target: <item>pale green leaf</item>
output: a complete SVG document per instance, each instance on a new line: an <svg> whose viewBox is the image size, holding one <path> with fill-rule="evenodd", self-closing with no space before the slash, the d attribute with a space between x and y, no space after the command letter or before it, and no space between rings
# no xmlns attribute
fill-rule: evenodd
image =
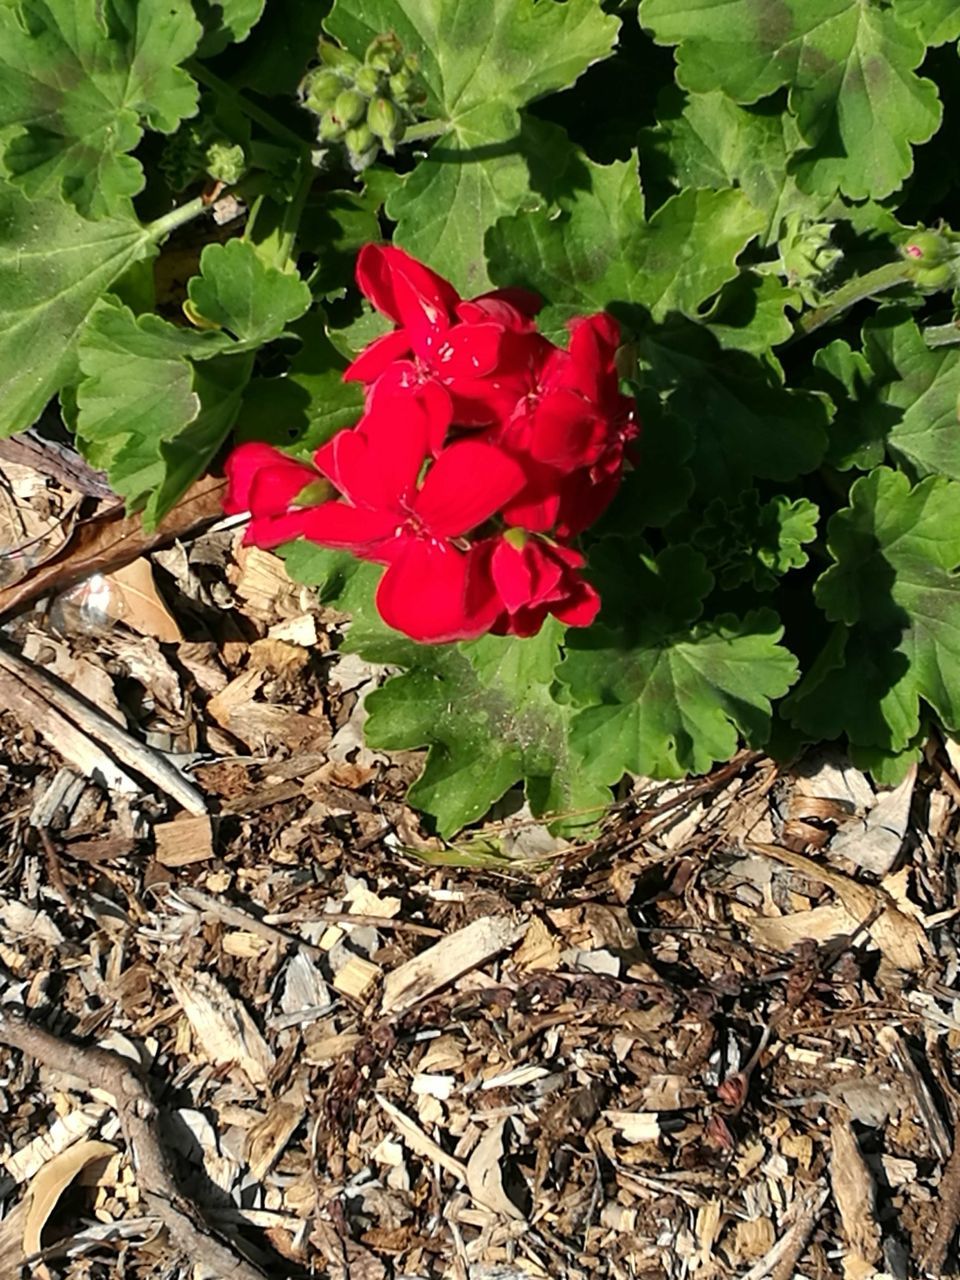
<svg viewBox="0 0 960 1280"><path fill-rule="evenodd" d="M310 290L297 274L285 272L267 264L252 244L235 237L224 244L208 244L200 257L200 275L193 277L188 284L189 298L202 317L229 332L243 342L259 345L279 337L287 325L304 314L311 304Z"/></svg>
<svg viewBox="0 0 960 1280"><path fill-rule="evenodd" d="M694 317L702 303L737 274L736 258L762 228L764 220L739 190L687 190L670 199L647 222L635 164L631 161L606 165L584 164L584 188L560 202L559 214L544 208L500 220L486 238L491 275L500 284L525 284L550 300L552 312L576 313L617 303L642 305L658 320L675 310Z"/></svg>
<svg viewBox="0 0 960 1280"><path fill-rule="evenodd" d="M939 127L941 113L935 85L914 72L926 53L924 43L914 26L900 18L897 7L855 0L641 0L640 19L660 43L678 45L678 80L682 86L703 94L719 89L740 103L751 104L787 85L790 107L809 150L798 159L795 170L800 188L829 195L838 188L853 199L881 198L896 190L912 170L911 146L927 141Z"/></svg>
<svg viewBox="0 0 960 1280"><path fill-rule="evenodd" d="M353 54L361 57L370 40L380 32L395 31L407 52L417 56L428 96L424 111L448 126L400 188L388 198L387 213L399 223L394 241L450 278L464 292L479 292L488 283L482 252L483 233L499 216L515 211L530 190L529 164L523 153L521 106L573 83L591 63L610 54L618 30L619 20L603 12L596 0L490 0L469 4L448 0L337 0L325 26Z"/></svg>
<svg viewBox="0 0 960 1280"><path fill-rule="evenodd" d="M154 254L154 239L136 221L119 217L89 222L59 200L29 202L10 185L0 184L0 435L8 435L28 427L38 418L46 403L76 371L76 338L95 302L133 262Z"/></svg>
<svg viewBox="0 0 960 1280"><path fill-rule="evenodd" d="M139 143L145 126L163 133L173 132L181 120L196 113L198 89L190 76L176 65L191 56L202 33L188 0L19 0L19 4L0 6L0 150L6 171L31 197L63 194L83 214L97 217L123 211L145 182L140 163L128 154Z"/></svg>

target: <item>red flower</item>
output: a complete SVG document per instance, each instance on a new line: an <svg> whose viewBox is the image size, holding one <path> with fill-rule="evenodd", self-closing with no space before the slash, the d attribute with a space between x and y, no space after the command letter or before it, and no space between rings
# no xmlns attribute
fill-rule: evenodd
<svg viewBox="0 0 960 1280"><path fill-rule="evenodd" d="M377 609L388 624L417 640L434 642L472 638L488 630L500 608L476 550L461 541L466 534L492 517L523 483L523 471L506 454L483 442L468 440L443 447L421 482L420 477L430 453L430 423L423 411L399 425L380 415L361 428L339 433L317 456L317 467L332 480L347 501L328 502L312 511L305 536L321 544L350 550L356 555L389 565L377 591Z"/></svg>
<svg viewBox="0 0 960 1280"><path fill-rule="evenodd" d="M226 515L250 511L252 518L243 538L246 543L265 548L275 547L305 534L309 524L310 507L330 495L330 487L315 470L266 444L253 442L239 445L226 460L225 469L228 485L224 505Z"/></svg>
<svg viewBox="0 0 960 1280"><path fill-rule="evenodd" d="M464 304L450 284L396 247L366 244L358 254L357 281L363 295L400 327L374 341L349 365L344 378L372 384L381 380L394 391L406 391L429 383L443 389L451 401L450 416L463 424L486 424L496 416L486 404L487 385L483 380L495 370L500 360L502 339L509 332L533 332L532 320L517 307L533 305L532 295L520 290L502 290Z"/></svg>
<svg viewBox="0 0 960 1280"><path fill-rule="evenodd" d="M531 635L538 633L548 613L570 626L590 626L601 606L597 592L579 575L585 563L582 555L570 548L535 537L527 537L519 530L511 530L493 542L490 551L490 574L505 611L493 629L502 634Z"/></svg>
<svg viewBox="0 0 960 1280"><path fill-rule="evenodd" d="M268 547L298 536L386 565L375 600L385 622L421 642L470 639L486 632L532 636L550 614L569 626L588 626L600 609L597 594L581 575L585 558L568 544L603 513L618 489L629 443L638 433L631 400L620 393L616 357L621 335L616 319L602 313L570 321L570 344L565 351L541 335L533 323L541 302L527 291L504 289L463 301L449 283L396 247L370 245L358 255L357 278L362 292L398 327L362 351L344 375L367 384L366 410L355 428L340 432L314 455L315 470L265 445L242 445L229 459L227 511L252 510L247 540Z"/></svg>

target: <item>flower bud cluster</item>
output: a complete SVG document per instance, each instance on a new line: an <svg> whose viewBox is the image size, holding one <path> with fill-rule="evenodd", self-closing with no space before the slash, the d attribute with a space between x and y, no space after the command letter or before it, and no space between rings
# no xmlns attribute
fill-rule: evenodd
<svg viewBox="0 0 960 1280"><path fill-rule="evenodd" d="M407 125L415 118L415 109L424 96L419 84L415 59L405 54L396 35L384 34L373 38L362 61L328 41L321 41L319 48L320 65L310 70L301 83L300 92L303 105L318 118L317 137L322 145L344 143L351 166L359 172L375 160L381 148L389 155L394 154L396 144L403 139Z"/></svg>
<svg viewBox="0 0 960 1280"><path fill-rule="evenodd" d="M300 537L386 566L375 601L387 624L423 643L473 639L485 633L533 635L551 614L569 626L587 626L597 614L600 599L581 573L586 563L574 540L604 512L618 489L630 441L638 434L633 401L620 392L617 358L621 332L606 312L571 320L569 348L560 348L538 332L533 321L541 300L521 289L502 289L466 301L442 278L398 248L367 244L358 256L357 277L361 292L397 326L364 349L343 375L366 386L365 411L356 426L338 433L306 464L262 443L241 444L228 459L228 513L252 512L246 540L266 549Z"/></svg>
<svg viewBox="0 0 960 1280"><path fill-rule="evenodd" d="M914 286L923 293L935 293L960 286L960 236L944 227L933 230L920 227L911 233L905 244L901 246L901 253L907 265L909 277Z"/></svg>

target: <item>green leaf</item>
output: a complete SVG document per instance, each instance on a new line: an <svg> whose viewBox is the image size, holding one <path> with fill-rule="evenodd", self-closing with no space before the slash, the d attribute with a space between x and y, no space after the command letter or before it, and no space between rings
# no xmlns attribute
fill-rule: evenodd
<svg viewBox="0 0 960 1280"><path fill-rule="evenodd" d="M747 490L734 502L715 500L709 504L693 535L692 544L706 556L708 566L723 589L730 590L746 583L761 592L773 590L780 576L807 563L809 558L803 546L815 540L819 513L815 504L804 498L791 500L785 495L777 495L762 504L756 490Z"/></svg>
<svg viewBox="0 0 960 1280"><path fill-rule="evenodd" d="M682 86L703 94L719 89L739 103L751 104L788 85L790 107L809 150L799 158L795 170L801 189L828 194L839 188L852 199L881 198L896 190L912 169L911 146L927 141L940 125L940 108L935 84L914 74L926 51L921 35L889 6L855 0L692 0L642 0L639 17L660 43L677 44L678 80Z"/></svg>
<svg viewBox="0 0 960 1280"><path fill-rule="evenodd" d="M570 726L570 749L585 774L599 783L614 784L627 772L664 779L702 772L733 755L742 737L751 746L764 745L771 728L771 700L784 694L796 678L796 660L779 643L783 630L773 612L761 609L740 619L728 614L690 626L700 606L689 583L705 578L702 558L689 548L669 548L655 559L641 555L639 571L634 576L635 622L618 628L598 627L568 635L568 655L557 671L579 709Z"/></svg>
<svg viewBox="0 0 960 1280"><path fill-rule="evenodd" d="M0 388L0 435L8 435L32 425L47 402L76 371L76 338L97 298L135 261L152 256L155 250L151 234L132 219L118 218L87 222L68 206L56 200L29 202L11 186L0 183Z"/></svg>
<svg viewBox="0 0 960 1280"><path fill-rule="evenodd" d="M190 76L176 65L192 55L202 32L188 0L21 0L0 6L0 135L5 171L32 197L63 194L84 214L95 217L124 212L131 197L141 190L144 180L140 162L127 154L139 144L145 126L163 133L174 132L180 120L197 111L197 88Z"/></svg>
<svg viewBox="0 0 960 1280"><path fill-rule="evenodd" d="M566 733L571 710L557 703L552 694L555 667L559 657L562 628L551 620L536 637L524 640L491 636L467 645L418 648L418 665L367 697L366 739L371 745L389 749L430 748L424 772L409 790L409 800L435 817L440 834L447 837L479 818L514 785L524 781L532 812L550 819L557 830L593 825L610 801L609 790L586 777L569 756Z"/></svg>
<svg viewBox="0 0 960 1280"><path fill-rule="evenodd" d="M866 321L862 330L863 352L853 351L845 341L837 340L816 352L813 384L829 394L838 408L830 443L830 462L842 470L854 466L865 470L883 461L885 452L895 461L904 462L919 477L938 473L960 481L960 350L953 346L929 349L912 314L903 306L886 307Z"/></svg>
<svg viewBox="0 0 960 1280"><path fill-rule="evenodd" d="M794 335L794 324L788 312L799 313L804 306L800 292L772 274L760 275L752 271L742 271L738 277L724 286L712 307L703 317L710 331L723 347L751 352L759 356L767 355L777 368L771 349L789 340Z"/></svg>
<svg viewBox="0 0 960 1280"><path fill-rule="evenodd" d="M896 16L910 26L914 28L925 45L932 46L943 44L960 38L960 10L954 0L897 0L896 9Z"/></svg>
<svg viewBox="0 0 960 1280"><path fill-rule="evenodd" d="M501 219L486 238L491 277L499 284L523 284L541 293L552 305L551 310L570 314L615 303L642 304L658 320L674 310L694 317L701 304L737 274L736 258L762 228L764 220L740 191L687 190L670 199L647 222L635 164L631 161L605 166L584 162L584 188L559 201L560 213L544 208Z"/></svg>
<svg viewBox="0 0 960 1280"><path fill-rule="evenodd" d="M445 275L463 292L479 292L488 284L481 250L484 231L502 215L516 211L529 192L531 178L521 144L521 106L573 83L591 63L610 54L620 24L616 18L605 14L595 0L539 0L488 0L478 5L452 0L338 0L324 26L353 53L360 57L375 34L393 31L407 52L416 55L428 95L423 111L448 127L402 186L387 201L387 214L399 223L394 241Z"/></svg>
<svg viewBox="0 0 960 1280"><path fill-rule="evenodd" d="M656 127L647 131L641 143L645 181L648 170L665 170L664 176L675 189L740 187L755 208L765 214L765 224L759 236L763 244L775 243L783 219L793 211L815 219L827 204L826 198L801 192L787 165L803 142L792 115L767 106L741 107L719 90L701 94L685 94L672 84L659 95Z"/></svg>
<svg viewBox="0 0 960 1280"><path fill-rule="evenodd" d="M949 731L960 725L960 483L932 476L912 489L907 476L882 467L859 479L850 490L850 506L835 514L828 526L828 546L836 563L823 574L815 590L816 599L831 620L840 623L822 654L786 706L795 723L818 736L834 737L845 730L852 743L893 753L901 751L919 730L922 699L933 708Z"/></svg>
<svg viewBox="0 0 960 1280"><path fill-rule="evenodd" d="M200 257L200 275L192 278L188 286L189 299L203 318L231 332L238 340L258 346L279 337L289 323L304 314L311 304L310 290L297 274L285 272L266 264L255 247L236 237L223 244L208 244Z"/></svg>
<svg viewBox="0 0 960 1280"><path fill-rule="evenodd" d="M181 330L153 315L138 317L114 300L104 299L93 310L79 340L79 363L83 377L77 391L77 436L91 460L108 470L111 485L133 510L143 506L145 526L153 527L203 471L226 437L239 410L242 391L251 373L253 356L233 353L239 348L224 334Z"/></svg>
<svg viewBox="0 0 960 1280"><path fill-rule="evenodd" d="M873 370L880 416L893 423L886 436L887 449L894 459L908 461L919 477L940 473L960 481L960 420L957 413L960 396L960 350L954 346L929 349L916 322L906 308L886 308L867 321L863 328L864 352Z"/></svg>
<svg viewBox="0 0 960 1280"><path fill-rule="evenodd" d="M266 0L211 0L202 0L199 6L201 13L214 14L210 22L204 22L208 28L199 51L201 57L210 57L226 48L228 44L245 40L264 12Z"/></svg>
<svg viewBox="0 0 960 1280"><path fill-rule="evenodd" d="M738 492L755 476L784 482L817 468L824 453L829 412L823 397L784 387L775 373L745 352L723 351L705 329L688 324L665 327L641 336L636 343L642 380L668 400L670 412L688 426L695 442L691 464L699 491L705 495Z"/></svg>

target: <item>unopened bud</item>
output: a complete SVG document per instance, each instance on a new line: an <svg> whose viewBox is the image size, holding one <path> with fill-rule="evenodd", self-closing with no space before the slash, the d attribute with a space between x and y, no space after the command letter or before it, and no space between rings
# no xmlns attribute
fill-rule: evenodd
<svg viewBox="0 0 960 1280"><path fill-rule="evenodd" d="M358 70L354 79L354 88L369 99L379 92L382 77L381 73L372 67L365 65Z"/></svg>
<svg viewBox="0 0 960 1280"><path fill-rule="evenodd" d="M347 130L344 136L344 141L349 150L357 156L364 154L377 146L377 141L369 127L365 124L361 124Z"/></svg>
<svg viewBox="0 0 960 1280"><path fill-rule="evenodd" d="M309 483L297 494L293 501L293 505L299 507L310 507L318 505L329 500L337 495L337 491L331 483L323 478L319 477Z"/></svg>
<svg viewBox="0 0 960 1280"><path fill-rule="evenodd" d="M523 551L529 539L529 535L524 529L517 527L510 527L503 534L504 541L515 550L519 552Z"/></svg>
<svg viewBox="0 0 960 1280"><path fill-rule="evenodd" d="M320 119L317 131L318 140L322 142L337 142L343 139L345 132L345 126L335 114L327 112Z"/></svg>
<svg viewBox="0 0 960 1280"><path fill-rule="evenodd" d="M399 71L403 63L403 49L399 39L394 35L378 35L368 46L365 55L365 61L367 65L379 71L389 74Z"/></svg>
<svg viewBox="0 0 960 1280"><path fill-rule="evenodd" d="M345 89L338 96L334 105L334 114L344 127L349 128L360 123L366 115L367 103L362 94L352 89Z"/></svg>
<svg viewBox="0 0 960 1280"><path fill-rule="evenodd" d="M386 98L376 97L370 103L367 110L366 120L371 133L389 147L396 140L398 127L402 131L402 121L399 112L393 102Z"/></svg>
<svg viewBox="0 0 960 1280"><path fill-rule="evenodd" d="M414 72L405 66L389 77L389 91L392 98L403 106L408 101L416 80Z"/></svg>
<svg viewBox="0 0 960 1280"><path fill-rule="evenodd" d="M914 232L900 250L908 266L908 277L918 290L924 293L933 293L948 289L957 282L957 250L945 234L921 228Z"/></svg>
<svg viewBox="0 0 960 1280"><path fill-rule="evenodd" d="M305 106L319 115L332 107L344 86L341 76L331 68L321 67L307 73L301 85L301 93Z"/></svg>
<svg viewBox="0 0 960 1280"><path fill-rule="evenodd" d="M328 40L320 40L318 47L318 57L324 65L338 70L352 78L360 65L359 60L346 50Z"/></svg>

